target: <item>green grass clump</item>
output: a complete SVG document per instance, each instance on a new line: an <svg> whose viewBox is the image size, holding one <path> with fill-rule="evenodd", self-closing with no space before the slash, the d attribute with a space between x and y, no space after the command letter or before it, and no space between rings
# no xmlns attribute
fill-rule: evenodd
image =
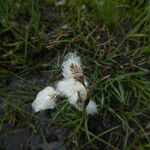
<svg viewBox="0 0 150 150"><path fill-rule="evenodd" d="M136 149L149 149L150 145L150 135L149 131L150 125L150 80L150 56L150 44L149 46L150 37L149 33L150 29L150 2L143 0L136 0L132 2L128 0L90 0L86 1L82 0L75 0L65 1L60 5L59 1L47 0L43 1L35 0L1 0L0 3L0 118L0 131L1 135L0 142L6 133L6 127L11 124L14 130L19 128L23 128L27 129L31 132L42 135L42 141L45 143L51 142L47 132L43 132L50 127L57 127L62 130L60 134L64 137L62 140L64 145L69 149L121 149L125 150ZM31 104L35 97L37 92L46 86L55 83L60 77L61 71L58 71L63 58L66 53L75 50L82 56L84 72L89 82L89 95L98 105L98 114L94 116L88 116L83 113L77 111L64 100L60 101L55 110L51 110L49 114L43 113L34 114L31 108Z"/></svg>

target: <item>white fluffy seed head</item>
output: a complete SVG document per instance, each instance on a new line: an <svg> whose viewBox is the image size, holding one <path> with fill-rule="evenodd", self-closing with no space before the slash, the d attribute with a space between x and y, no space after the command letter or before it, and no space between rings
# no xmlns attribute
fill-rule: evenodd
<svg viewBox="0 0 150 150"><path fill-rule="evenodd" d="M84 86L79 82L72 78L70 79L64 79L58 82L56 86L57 91L61 94L59 95L66 96L68 99L69 103L73 104L73 105L77 102L78 98L78 91L83 101L86 100L87 94L87 92Z"/></svg>
<svg viewBox="0 0 150 150"><path fill-rule="evenodd" d="M80 57L78 56L76 52L72 53L70 53L66 55L62 65L62 73L64 77L64 79L58 82L56 86L56 91L51 87L49 86L44 89L37 94L36 98L32 104L33 110L36 112L46 109L52 109L54 108L56 104L55 105L56 98L58 95L67 97L68 98L68 102L73 105L80 111L82 111L84 107L84 101L86 100L87 96L87 89L88 84L83 74L82 65ZM86 108L87 115L88 114L94 114L96 111L97 113L97 105L92 101L90 101Z"/></svg>
<svg viewBox="0 0 150 150"><path fill-rule="evenodd" d="M89 114L93 115L93 114L97 113L97 106L95 102L91 100L90 100L87 106L86 107L86 113Z"/></svg>
<svg viewBox="0 0 150 150"><path fill-rule="evenodd" d="M33 107L34 112L36 112L47 109L54 109L55 105L56 105L55 102L56 98L58 94L54 89L53 87L48 86L42 90L37 94L36 98L32 104L32 109Z"/></svg>
<svg viewBox="0 0 150 150"><path fill-rule="evenodd" d="M65 79L66 78L71 78L83 76L83 71L81 66L82 64L81 65L81 60L79 56L78 56L76 52L72 53L70 53L66 55L62 65L62 73Z"/></svg>

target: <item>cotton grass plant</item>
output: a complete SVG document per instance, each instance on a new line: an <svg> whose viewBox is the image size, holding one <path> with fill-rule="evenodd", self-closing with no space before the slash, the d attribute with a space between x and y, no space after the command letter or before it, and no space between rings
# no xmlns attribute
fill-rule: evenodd
<svg viewBox="0 0 150 150"><path fill-rule="evenodd" d="M86 80L85 79L83 72L81 59L77 54L76 52L72 52L72 53L67 54L64 59L62 66L62 74L64 78L56 83L56 88L52 87L49 86L45 88L37 94L36 98L32 104L32 107L35 112L36 112L47 109L54 109L56 105L57 98L58 96L67 98L67 102L72 105L77 109L80 111L83 111L85 107L85 109L87 114L93 114L97 113L97 107L96 103L92 100L91 100L87 102L89 103L85 104L87 97L88 91L87 86L88 84Z"/></svg>
<svg viewBox="0 0 150 150"><path fill-rule="evenodd" d="M39 1L27 0L23 1L15 0L0 0L0 26L1 30L0 35L1 50L0 63L0 129L1 133L0 144L0 149L8 149L3 146L5 137L9 131L16 132L17 129L23 128L29 130L33 135L38 133L41 137L41 144L54 142L49 135L50 132L43 131L49 128L59 128L59 138L62 133L61 142L68 146L66 149L77 149L82 150L91 149L93 150L102 149L106 150L113 149L127 150L132 149L150 149L150 144L149 123L150 117L149 112L150 100L150 91L149 68L150 64L149 57L150 51L149 40L150 14L150 1L140 0L133 1L125 0L100 0L90 0L86 1L72 0L68 1L63 5L56 6L55 1L49 0ZM84 67L84 73L88 74L89 87L81 76L75 77L79 82L83 84L87 92L87 97L84 104L90 103L83 111L76 109L75 104L70 104L69 99L63 95L61 100L56 95L56 99L52 96L45 96L48 105L37 108L38 113L32 113L31 104L36 97L37 92L43 87L49 85L54 81L58 82L59 74L54 74L53 69L57 72L58 68L55 59L59 60L60 52L63 57L67 50L72 48L79 51L86 65ZM90 104L91 98L100 105L97 115L86 115L84 113ZM78 104L82 107L82 93L78 91L76 95L79 97ZM64 73L64 78L60 81L69 80L70 77L66 78ZM57 84L51 88L56 92ZM46 112L45 108L49 109L54 107L56 108ZM45 101L39 97L39 102ZM50 76L46 74L50 71ZM64 129L67 130L64 135Z"/></svg>

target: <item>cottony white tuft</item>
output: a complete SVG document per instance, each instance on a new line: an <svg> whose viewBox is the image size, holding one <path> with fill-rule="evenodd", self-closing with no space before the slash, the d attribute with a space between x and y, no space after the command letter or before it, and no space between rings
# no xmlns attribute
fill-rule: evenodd
<svg viewBox="0 0 150 150"><path fill-rule="evenodd" d="M78 56L76 52L72 53L70 53L66 55L62 65L62 73L64 77L64 79L60 81L56 84L56 90L52 87L49 86L44 89L37 94L36 98L32 104L32 107L35 112L37 112L41 110L49 109L53 109L55 106L56 99L58 95L60 96L64 96L68 98L68 102L73 105L80 111L82 111L84 107L84 103L87 97L88 88L87 90L87 88L88 84L83 74L82 65L80 57ZM97 113L97 106L95 102L91 100L90 100L89 104L86 107L86 113L88 114L92 114Z"/></svg>
<svg viewBox="0 0 150 150"><path fill-rule="evenodd" d="M75 51L74 53L70 53L66 55L62 65L62 73L65 79L66 78L71 78L83 76L83 71L81 67L81 60L79 56L78 57Z"/></svg>
<svg viewBox="0 0 150 150"><path fill-rule="evenodd" d="M60 95L65 96L67 97L69 102L74 105L77 102L78 98L78 92L79 92L81 97L83 101L86 100L87 94L87 92L84 86L79 82L72 78L70 79L64 79L58 82L56 86L57 86L56 89L60 94Z"/></svg>
<svg viewBox="0 0 150 150"><path fill-rule="evenodd" d="M36 98L32 104L32 107L35 112L36 112L47 109L54 109L55 105L56 105L55 103L56 97L58 94L54 89L53 87L48 86L42 90L37 94Z"/></svg>
<svg viewBox="0 0 150 150"><path fill-rule="evenodd" d="M87 106L86 107L86 113L88 114L92 114L90 115L97 113L97 106L95 102L91 100L90 100Z"/></svg>

